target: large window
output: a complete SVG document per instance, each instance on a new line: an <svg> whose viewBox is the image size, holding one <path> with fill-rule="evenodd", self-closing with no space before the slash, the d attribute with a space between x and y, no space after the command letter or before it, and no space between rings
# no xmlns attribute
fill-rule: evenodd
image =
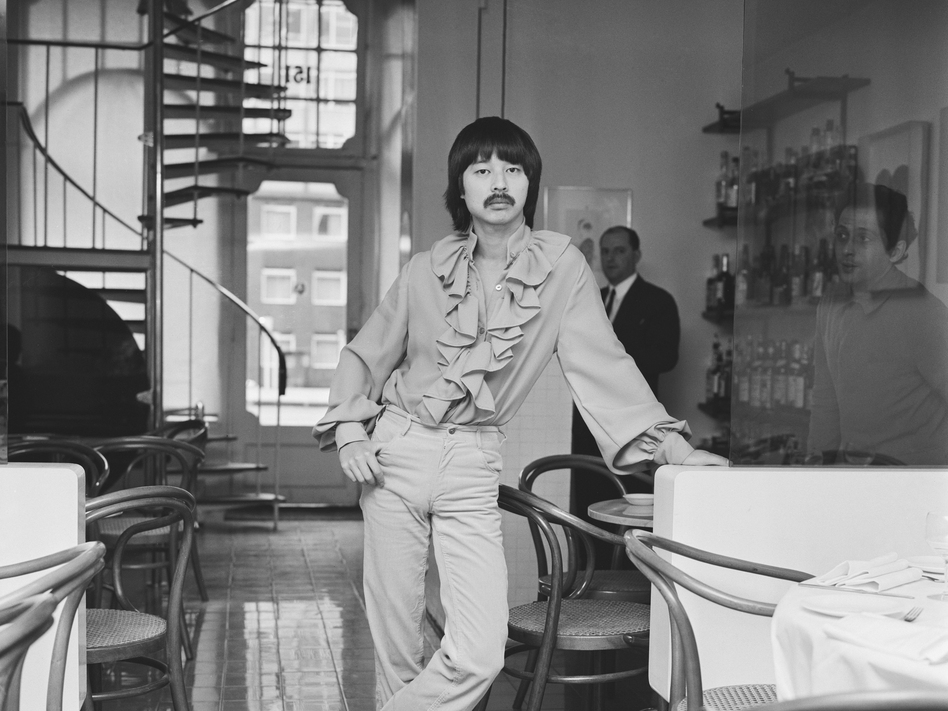
<svg viewBox="0 0 948 711"><path fill-rule="evenodd" d="M286 86L285 96L276 100L246 99L246 107L287 109L291 114L275 128L289 137L291 147L339 149L356 131L358 84L358 21L341 0L259 0L245 11L245 56L247 60L265 63L267 67L245 71L246 82ZM271 118L246 118L244 130L261 133L275 131Z"/></svg>

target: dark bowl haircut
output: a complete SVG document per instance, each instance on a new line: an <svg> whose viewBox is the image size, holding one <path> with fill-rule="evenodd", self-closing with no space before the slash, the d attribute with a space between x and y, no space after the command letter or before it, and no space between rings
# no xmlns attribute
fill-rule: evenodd
<svg viewBox="0 0 948 711"><path fill-rule="evenodd" d="M463 128L457 136L450 150L448 160L448 186L444 194L445 205L451 216L455 232L466 233L472 228L472 217L463 198L463 173L472 163L489 160L495 153L499 159L522 167L530 183L523 211L526 223L532 229L537 204L542 166L540 154L528 133L511 121L498 117L483 117Z"/></svg>
<svg viewBox="0 0 948 711"><path fill-rule="evenodd" d="M871 208L875 213L878 226L888 252L892 251L900 240L910 243L913 237L912 230L904 230L908 213L907 199L905 195L884 185L867 183L856 183L844 192L835 214L837 224L843 211L848 208Z"/></svg>

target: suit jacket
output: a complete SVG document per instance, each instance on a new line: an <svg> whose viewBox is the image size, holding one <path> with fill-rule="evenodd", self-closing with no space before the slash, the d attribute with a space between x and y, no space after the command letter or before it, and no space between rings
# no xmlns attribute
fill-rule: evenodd
<svg viewBox="0 0 948 711"><path fill-rule="evenodd" d="M667 291L644 280L640 274L635 280L620 305L613 323L615 333L628 354L632 356L657 398L659 375L674 368L678 361L680 334L679 316L675 300Z"/></svg>

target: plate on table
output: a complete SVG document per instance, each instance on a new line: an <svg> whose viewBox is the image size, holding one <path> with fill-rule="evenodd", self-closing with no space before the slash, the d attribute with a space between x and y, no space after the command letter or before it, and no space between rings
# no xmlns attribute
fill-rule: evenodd
<svg viewBox="0 0 948 711"><path fill-rule="evenodd" d="M905 559L910 566L921 569L924 573L943 574L945 571L945 560L939 556L916 556Z"/></svg>
<svg viewBox="0 0 948 711"><path fill-rule="evenodd" d="M855 594L829 594L809 597L801 601L801 605L806 609L818 613L835 617L843 617L850 614L867 613L888 616L903 616L911 606L909 601L878 596Z"/></svg>

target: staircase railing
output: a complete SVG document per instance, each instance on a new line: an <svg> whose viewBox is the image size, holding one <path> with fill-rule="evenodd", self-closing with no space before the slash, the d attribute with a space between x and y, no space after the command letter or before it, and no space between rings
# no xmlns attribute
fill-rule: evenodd
<svg viewBox="0 0 948 711"><path fill-rule="evenodd" d="M189 289L193 294L193 282L198 279L210 286L229 304L254 322L258 341L258 352L265 344L275 349L278 372L276 407L277 424L274 458L274 485L278 487L280 467L280 410L287 383L286 357L275 336L245 302L222 285L159 246L154 239L154 224L134 225L99 200L99 131L101 121L98 90L105 52L142 52L156 45L156 40L140 43L129 43L26 39L10 39L9 44L37 47L45 50L45 85L41 87L44 123L40 138L24 102L8 102L8 107L16 112L22 131L17 133L17 171L32 171L30 185L20 191L18 181L11 181L9 245L69 250L120 251L143 256L150 252L166 255L188 271ZM49 149L49 113L51 48L82 49L94 52L91 72L94 91L92 133L90 137L69 135L70 150L84 141L92 148L89 183L91 187L85 186L51 155ZM228 0L162 35L161 41L222 11L247 5L249 0ZM78 220L69 219L69 211L75 209L75 195L91 209L82 223L91 225L90 235L76 238ZM193 375L194 358L193 347L189 338L188 377L188 403L195 402ZM163 372L159 369L152 377L152 386L160 390L153 403L159 418L163 413L160 388ZM153 339L146 339L149 363L162 362ZM61 210L62 233L50 234L51 217ZM261 456L262 425L258 409L257 428L257 457ZM50 189L51 172L62 185L61 196ZM148 312L148 319L154 324L163 317L159 308ZM25 136L31 165L25 168L20 161L26 152L22 143ZM187 317L190 324L194 322L194 301L192 296ZM108 273L114 271L105 266L85 268L89 271ZM159 293L151 292L146 301L157 302ZM148 137L142 136L147 166ZM140 197L141 208L145 208L147 189ZM241 380L246 378L246 367L239 368ZM160 229L161 200L156 221ZM29 204L23 196L26 191L33 199ZM151 272L153 277L161 277L161 269ZM162 260L156 256L153 263L160 265Z"/></svg>

